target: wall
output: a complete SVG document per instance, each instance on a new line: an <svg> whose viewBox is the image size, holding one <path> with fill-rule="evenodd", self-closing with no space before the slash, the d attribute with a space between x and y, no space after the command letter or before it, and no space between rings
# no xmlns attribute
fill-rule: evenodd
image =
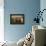
<svg viewBox="0 0 46 46"><path fill-rule="evenodd" d="M34 14L40 10L40 0L9 0L11 1L7 0L4 0L4 30L5 40L10 41L17 41L21 38L25 36L30 30L31 32L32 25L34 25L37 23L33 22L34 17L38 16L36 14ZM25 24L23 25L11 25L10 22L10 14L12 13L16 13L14 14L18 13L26 15L25 16Z"/></svg>
<svg viewBox="0 0 46 46"><path fill-rule="evenodd" d="M43 12L42 18L43 16L43 23L41 20L40 25L45 26L46 26L46 10ZM46 0L41 0L40 3L41 1L40 6L41 12L44 8L45 10L46 8L45 4L46 6Z"/></svg>
<svg viewBox="0 0 46 46"><path fill-rule="evenodd" d="M4 41L4 7L3 9L4 4L3 1L5 0L0 0L0 42Z"/></svg>
<svg viewBox="0 0 46 46"><path fill-rule="evenodd" d="M40 21L40 25L45 26L46 28L46 11L44 11L42 17L43 17L43 21L44 22ZM40 10L46 9L46 0L41 0L40 3ZM45 40L45 45L46 43L46 38Z"/></svg>

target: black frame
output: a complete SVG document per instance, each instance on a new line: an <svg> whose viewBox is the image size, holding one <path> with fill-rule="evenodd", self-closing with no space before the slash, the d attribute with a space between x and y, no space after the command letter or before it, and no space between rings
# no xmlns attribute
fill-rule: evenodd
<svg viewBox="0 0 46 46"><path fill-rule="evenodd" d="M24 14L10 14L10 24L24 24ZM13 15L15 18L12 18ZM22 19L23 19L23 22L22 22ZM21 16L20 18L19 16ZM15 18L17 18L16 20ZM18 16L16 17L16 16ZM13 21L13 20L15 20ZM19 18L19 19L18 18ZM21 18L21 19L20 19ZM17 19L18 19L18 20ZM19 21L18 20L19 20Z"/></svg>

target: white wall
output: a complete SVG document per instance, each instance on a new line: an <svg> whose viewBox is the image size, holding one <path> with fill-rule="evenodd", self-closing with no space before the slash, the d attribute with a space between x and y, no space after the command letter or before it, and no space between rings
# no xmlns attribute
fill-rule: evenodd
<svg viewBox="0 0 46 46"><path fill-rule="evenodd" d="M4 7L3 9L4 4L4 0L0 0L0 42L4 41Z"/></svg>

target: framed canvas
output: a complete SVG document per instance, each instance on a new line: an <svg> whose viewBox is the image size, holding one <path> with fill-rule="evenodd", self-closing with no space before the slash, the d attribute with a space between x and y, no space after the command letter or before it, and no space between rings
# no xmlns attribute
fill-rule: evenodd
<svg viewBox="0 0 46 46"><path fill-rule="evenodd" d="M24 24L24 14L10 14L10 24Z"/></svg>

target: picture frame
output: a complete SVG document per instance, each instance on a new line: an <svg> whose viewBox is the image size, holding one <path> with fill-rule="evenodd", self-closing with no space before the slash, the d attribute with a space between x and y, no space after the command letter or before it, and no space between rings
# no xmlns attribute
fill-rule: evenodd
<svg viewBox="0 0 46 46"><path fill-rule="evenodd" d="M24 24L24 14L10 14L10 24Z"/></svg>

